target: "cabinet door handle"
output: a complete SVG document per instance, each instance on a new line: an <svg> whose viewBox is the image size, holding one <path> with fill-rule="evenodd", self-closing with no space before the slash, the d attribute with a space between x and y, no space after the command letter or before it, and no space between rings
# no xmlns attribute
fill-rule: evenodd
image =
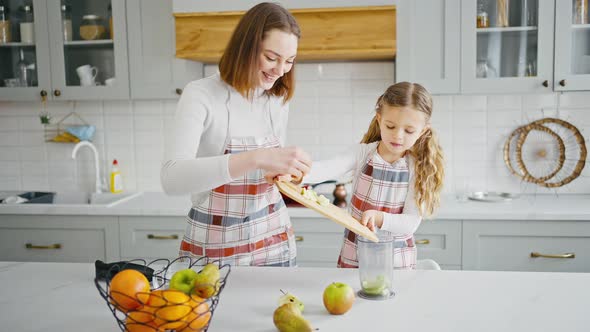
<svg viewBox="0 0 590 332"><path fill-rule="evenodd" d="M179 238L179 236L175 234L171 235L160 235L148 234L147 237L148 239L165 240L175 240Z"/></svg>
<svg viewBox="0 0 590 332"><path fill-rule="evenodd" d="M176 88L175 91L177 95L181 95L183 91L181 88Z"/></svg>
<svg viewBox="0 0 590 332"><path fill-rule="evenodd" d="M56 244L48 245L46 246L34 245L30 243L26 243L25 245L26 249L61 249L62 247L62 245L58 243Z"/></svg>
<svg viewBox="0 0 590 332"><path fill-rule="evenodd" d="M298 242L302 242L304 241L304 237L302 236L295 236L295 241Z"/></svg>
<svg viewBox="0 0 590 332"><path fill-rule="evenodd" d="M567 80L563 79L559 81L559 85L563 87L567 86L566 85L566 81Z"/></svg>
<svg viewBox="0 0 590 332"><path fill-rule="evenodd" d="M548 80L544 80L546 81L543 81L542 85L545 87L548 87L549 85Z"/></svg>
<svg viewBox="0 0 590 332"><path fill-rule="evenodd" d="M430 244L430 240L428 239L424 239L420 240L416 240L415 242L416 244L425 245Z"/></svg>
<svg viewBox="0 0 590 332"><path fill-rule="evenodd" d="M53 94L55 95L53 96L59 97L61 95L61 91L59 89L55 89Z"/></svg>
<svg viewBox="0 0 590 332"><path fill-rule="evenodd" d="M575 258L575 253L555 254L544 254L537 252L531 252L530 257L535 258L539 257L550 258L562 258L571 259Z"/></svg>

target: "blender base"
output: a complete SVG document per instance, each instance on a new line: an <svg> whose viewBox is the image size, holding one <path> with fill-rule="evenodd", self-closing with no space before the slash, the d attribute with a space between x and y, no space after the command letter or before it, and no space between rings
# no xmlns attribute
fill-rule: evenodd
<svg viewBox="0 0 590 332"><path fill-rule="evenodd" d="M396 296L394 291L389 290L389 292L384 294L374 295L365 293L363 290L359 290L357 293L358 296L364 299L373 300L386 300L391 299Z"/></svg>

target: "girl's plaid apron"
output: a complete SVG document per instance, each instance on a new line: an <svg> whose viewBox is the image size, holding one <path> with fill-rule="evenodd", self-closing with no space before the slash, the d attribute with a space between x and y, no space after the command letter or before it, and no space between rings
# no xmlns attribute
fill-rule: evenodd
<svg viewBox="0 0 590 332"><path fill-rule="evenodd" d="M259 169L245 174L236 180L211 190L206 200L191 209L187 217L188 225L180 247L180 255L196 257L208 256L209 258L218 259L224 264L247 266L295 266L296 248L293 231L286 206L276 186L267 183L264 178L264 172ZM233 127L240 125L231 112L248 111L230 105L231 94L228 90L228 99L226 103L228 111L228 131L223 154L233 154L256 149L280 147L280 141L275 132L270 110L270 100L267 100L270 132L266 137L231 137Z"/></svg>
<svg viewBox="0 0 590 332"><path fill-rule="evenodd" d="M360 221L363 211L377 210L389 213L398 214L402 213L408 190L409 172L408 163L405 157L391 164L385 161L375 150L363 165L356 182L351 202L351 215ZM394 261L394 267L398 269L415 269L416 259L416 249L414 242L413 233L399 236L395 236ZM358 268L356 234L346 229L344 233L344 239L337 265L342 268Z"/></svg>

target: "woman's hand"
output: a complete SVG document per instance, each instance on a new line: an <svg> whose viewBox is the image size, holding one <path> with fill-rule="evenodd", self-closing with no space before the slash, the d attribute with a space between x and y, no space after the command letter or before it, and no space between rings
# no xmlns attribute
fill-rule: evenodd
<svg viewBox="0 0 590 332"><path fill-rule="evenodd" d="M289 175L295 180L302 179L305 174L309 173L312 162L310 157L303 149L296 147L288 147L284 148L274 148L257 150L258 155L257 159L258 167L266 171L265 178L271 183L275 177Z"/></svg>
<svg viewBox="0 0 590 332"><path fill-rule="evenodd" d="M382 228L381 227L383 223L383 213L382 211L374 210L366 210L368 211L364 211L361 217L360 223L365 226L367 226L371 231L375 231L375 227L380 228Z"/></svg>

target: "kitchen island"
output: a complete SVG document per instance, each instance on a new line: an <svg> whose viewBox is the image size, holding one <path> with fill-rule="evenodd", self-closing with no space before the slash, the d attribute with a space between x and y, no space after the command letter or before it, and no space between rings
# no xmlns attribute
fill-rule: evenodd
<svg viewBox="0 0 590 332"><path fill-rule="evenodd" d="M259 268L240 267L232 269L213 317L209 331L276 331L272 322L272 316L282 289L298 296L305 304L305 317L320 331L409 331L465 332L479 331L588 331L590 317L587 313L590 296L590 273L456 271L396 271L394 286L397 296L387 301L372 301L358 298L350 311L342 316L330 316L322 305L322 291L332 281L349 283L355 290L359 290L358 271L332 268ZM5 287L0 302L0 330L5 331L118 331L115 321L93 283L94 265L86 263L36 263L0 262L0 283Z"/></svg>

